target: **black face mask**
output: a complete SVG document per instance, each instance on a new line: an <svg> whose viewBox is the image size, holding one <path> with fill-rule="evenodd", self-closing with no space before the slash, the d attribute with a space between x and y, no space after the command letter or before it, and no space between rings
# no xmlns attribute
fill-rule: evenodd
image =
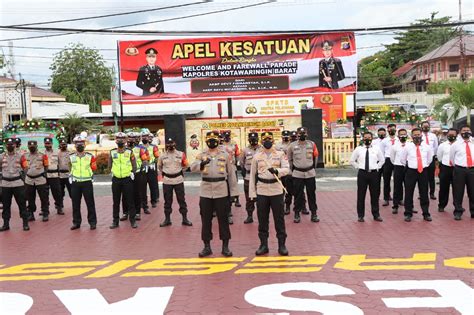
<svg viewBox="0 0 474 315"><path fill-rule="evenodd" d="M299 140L304 141L306 140L307 136L306 134L302 134L300 135L299 136Z"/></svg>
<svg viewBox="0 0 474 315"><path fill-rule="evenodd" d="M249 139L249 141L250 145L255 146L258 144L258 139Z"/></svg>
<svg viewBox="0 0 474 315"><path fill-rule="evenodd" d="M85 146L81 144L79 145L77 145L76 148L78 152L83 152L85 148Z"/></svg>
<svg viewBox="0 0 474 315"><path fill-rule="evenodd" d="M44 147L46 148L44 149L48 150L52 150L52 146L50 145Z"/></svg>
<svg viewBox="0 0 474 315"><path fill-rule="evenodd" d="M414 137L413 138L413 143L416 144L421 144L422 139L421 136L416 136Z"/></svg>
<svg viewBox="0 0 474 315"><path fill-rule="evenodd" d="M38 150L37 149L36 147L30 147L28 148L30 152L30 153L34 153Z"/></svg>
<svg viewBox="0 0 474 315"><path fill-rule="evenodd" d="M176 147L176 145L174 144L168 144L170 145L166 145L166 149L169 151L173 151Z"/></svg>
<svg viewBox="0 0 474 315"><path fill-rule="evenodd" d="M230 142L231 138L230 140L230 137L226 137L228 136L224 137L224 141L226 142Z"/></svg>
<svg viewBox="0 0 474 315"><path fill-rule="evenodd" d="M149 143L148 139L143 139L142 142L144 144L148 144Z"/></svg>
<svg viewBox="0 0 474 315"><path fill-rule="evenodd" d="M218 144L218 140L214 139L210 139L206 141L207 146L211 149L217 148Z"/></svg>
<svg viewBox="0 0 474 315"><path fill-rule="evenodd" d="M372 143L372 139L364 139L364 144L368 146Z"/></svg>
<svg viewBox="0 0 474 315"><path fill-rule="evenodd" d="M399 139L401 143L405 143L407 140L407 136L399 136Z"/></svg>
<svg viewBox="0 0 474 315"><path fill-rule="evenodd" d="M391 135L392 136L396 134L396 130L390 130L388 131L389 135Z"/></svg>
<svg viewBox="0 0 474 315"><path fill-rule="evenodd" d="M448 136L447 138L449 142L455 142L457 138L456 136Z"/></svg>
<svg viewBox="0 0 474 315"><path fill-rule="evenodd" d="M424 127L422 128L423 132L429 132L430 130L430 128L428 127Z"/></svg>
<svg viewBox="0 0 474 315"><path fill-rule="evenodd" d="M12 145L7 145L6 147L8 152L13 152L15 147Z"/></svg>
<svg viewBox="0 0 474 315"><path fill-rule="evenodd" d="M379 134L378 138L379 136L379 139L384 139L385 137L385 135Z"/></svg>
<svg viewBox="0 0 474 315"><path fill-rule="evenodd" d="M293 142L297 140L297 137L291 137L291 141L293 141Z"/></svg>
<svg viewBox="0 0 474 315"><path fill-rule="evenodd" d="M281 139L285 142L288 142L289 141L289 137L284 137Z"/></svg>
<svg viewBox="0 0 474 315"><path fill-rule="evenodd" d="M270 140L267 140L263 142L263 145L265 149L269 149L272 148L273 144L274 143Z"/></svg>
<svg viewBox="0 0 474 315"><path fill-rule="evenodd" d="M120 148L123 148L125 144L123 143L125 142L117 142L117 146Z"/></svg>
<svg viewBox="0 0 474 315"><path fill-rule="evenodd" d="M60 145L61 152L62 151L66 151L67 149L67 145Z"/></svg>
<svg viewBox="0 0 474 315"><path fill-rule="evenodd" d="M471 137L472 133L470 132L465 132L461 133L462 138L466 140L467 140Z"/></svg>

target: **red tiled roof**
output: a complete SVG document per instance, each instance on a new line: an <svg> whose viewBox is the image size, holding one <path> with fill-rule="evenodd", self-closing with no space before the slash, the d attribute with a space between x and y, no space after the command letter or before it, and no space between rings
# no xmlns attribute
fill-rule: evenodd
<svg viewBox="0 0 474 315"><path fill-rule="evenodd" d="M392 74L397 77L401 76L405 74L410 71L410 70L414 68L414 61L410 61L404 64L404 65L393 72Z"/></svg>
<svg viewBox="0 0 474 315"><path fill-rule="evenodd" d="M4 77L5 76L0 76L0 83L12 83L16 82L16 81L10 78Z"/></svg>
<svg viewBox="0 0 474 315"><path fill-rule="evenodd" d="M33 86L35 87L31 87L31 91L32 97L45 97L60 98L64 99L64 96L61 95L48 90L37 87Z"/></svg>

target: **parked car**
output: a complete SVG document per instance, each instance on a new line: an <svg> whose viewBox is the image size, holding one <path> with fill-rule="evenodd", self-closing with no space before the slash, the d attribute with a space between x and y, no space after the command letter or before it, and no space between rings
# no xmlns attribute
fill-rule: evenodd
<svg viewBox="0 0 474 315"><path fill-rule="evenodd" d="M407 111L415 112L416 114L423 115L425 116L429 114L429 109L427 105L421 104L413 104L408 106Z"/></svg>

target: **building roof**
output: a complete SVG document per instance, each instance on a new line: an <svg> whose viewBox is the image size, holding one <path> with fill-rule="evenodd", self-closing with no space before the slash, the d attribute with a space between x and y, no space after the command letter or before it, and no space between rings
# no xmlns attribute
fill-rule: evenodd
<svg viewBox="0 0 474 315"><path fill-rule="evenodd" d="M8 78L4 76L0 76L0 83L16 83L17 81L10 78Z"/></svg>
<svg viewBox="0 0 474 315"><path fill-rule="evenodd" d="M65 101L65 97L61 95L45 89L34 86L32 87L31 88L31 95L33 99L36 98L41 98L56 99L60 100Z"/></svg>
<svg viewBox="0 0 474 315"><path fill-rule="evenodd" d="M406 63L402 66L394 71L392 74L397 77L399 77L407 73L412 69L415 67L413 63L415 62L413 60Z"/></svg>
<svg viewBox="0 0 474 315"><path fill-rule="evenodd" d="M414 64L422 63L441 58L452 57L460 57L460 37L456 37L444 44L423 56L415 61ZM474 56L474 35L469 35L465 34L467 35L463 35L463 41L465 45L465 56Z"/></svg>

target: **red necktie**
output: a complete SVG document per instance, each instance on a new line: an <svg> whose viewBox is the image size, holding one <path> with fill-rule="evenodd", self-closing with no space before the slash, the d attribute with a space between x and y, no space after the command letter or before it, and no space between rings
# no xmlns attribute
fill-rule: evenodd
<svg viewBox="0 0 474 315"><path fill-rule="evenodd" d="M465 141L466 145L466 153L467 163L467 167L473 167L474 165L473 163L471 151L469 145L469 141Z"/></svg>
<svg viewBox="0 0 474 315"><path fill-rule="evenodd" d="M423 172L423 164L421 155L420 146L418 145L416 146L417 150L417 169L420 174Z"/></svg>
<svg viewBox="0 0 474 315"><path fill-rule="evenodd" d="M394 146L395 139L391 139L392 146L393 144Z"/></svg>
<svg viewBox="0 0 474 315"><path fill-rule="evenodd" d="M429 139L428 134L424 135L426 136L426 144L429 145Z"/></svg>

